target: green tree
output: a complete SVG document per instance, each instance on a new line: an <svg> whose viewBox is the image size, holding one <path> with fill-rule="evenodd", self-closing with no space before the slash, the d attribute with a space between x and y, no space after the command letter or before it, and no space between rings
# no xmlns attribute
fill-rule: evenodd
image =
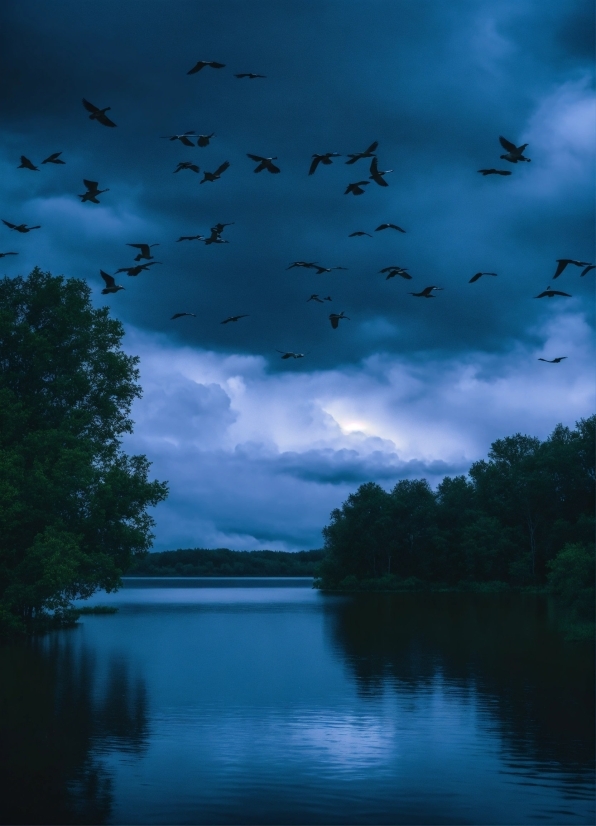
<svg viewBox="0 0 596 826"><path fill-rule="evenodd" d="M0 554L0 616L12 627L29 628L52 610L56 616L65 615L73 599L87 597L99 588L114 589L134 558L145 553L151 545L153 520L146 510L167 497L167 484L147 479L150 465L145 456L127 456L120 447L123 434L133 431L129 414L132 401L141 395L138 379L138 359L121 352L122 324L110 318L108 308L93 309L90 300L90 291L84 280L57 278L36 268L29 277L0 280L0 526L3 536Z"/></svg>

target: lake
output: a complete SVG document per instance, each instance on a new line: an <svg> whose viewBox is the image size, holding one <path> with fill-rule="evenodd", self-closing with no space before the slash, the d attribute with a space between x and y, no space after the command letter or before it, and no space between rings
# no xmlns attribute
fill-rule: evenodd
<svg viewBox="0 0 596 826"><path fill-rule="evenodd" d="M3 823L229 824L590 824L594 823L594 656L591 644L565 643L557 631L549 602L543 596L512 594L402 594L324 595L313 589L311 579L137 579L127 579L117 594L97 594L87 604L117 605L118 614L83 616L78 627L1 648L0 764L5 789L0 802Z"/></svg>

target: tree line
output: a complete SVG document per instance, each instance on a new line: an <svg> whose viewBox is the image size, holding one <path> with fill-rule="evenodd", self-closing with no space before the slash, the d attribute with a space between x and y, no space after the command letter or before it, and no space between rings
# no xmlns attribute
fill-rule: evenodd
<svg viewBox="0 0 596 826"><path fill-rule="evenodd" d="M288 552L266 550L248 551L234 551L227 549L201 549L195 548L152 553L135 561L125 574L131 576L184 576L221 577L234 576L242 577L261 576L314 576L317 570L317 566L323 557L323 550Z"/></svg>

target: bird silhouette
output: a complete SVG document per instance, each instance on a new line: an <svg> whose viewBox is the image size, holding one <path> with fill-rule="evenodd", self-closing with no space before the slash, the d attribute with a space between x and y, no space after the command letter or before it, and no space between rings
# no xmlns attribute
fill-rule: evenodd
<svg viewBox="0 0 596 826"><path fill-rule="evenodd" d="M316 265L317 274L321 274L325 272L329 273L330 272L334 270L347 270L348 268L341 266L337 266L329 268L323 267L319 265Z"/></svg>
<svg viewBox="0 0 596 826"><path fill-rule="evenodd" d="M203 241L205 240L204 236L200 235L196 235L194 236L182 236L177 239L178 242L183 241L188 241L199 240Z"/></svg>
<svg viewBox="0 0 596 826"><path fill-rule="evenodd" d="M430 298L434 298L433 291L441 290L445 289L437 286L428 286L418 293L409 293L412 295L417 297Z"/></svg>
<svg viewBox="0 0 596 826"><path fill-rule="evenodd" d="M553 290L549 287L534 298L541 298L546 297L551 298L557 295L567 297L571 297L570 294L561 291Z"/></svg>
<svg viewBox="0 0 596 826"><path fill-rule="evenodd" d="M96 204L99 204L98 196L103 193L109 191L109 187L103 190L98 190L98 182L83 179L83 182L87 190L84 194L77 196L81 198L82 203L89 201Z"/></svg>
<svg viewBox="0 0 596 826"><path fill-rule="evenodd" d="M188 132L171 136L160 136L164 139L172 141L178 140L186 146L193 147L196 145L190 140L190 137L198 137L193 130L188 131Z"/></svg>
<svg viewBox="0 0 596 826"><path fill-rule="evenodd" d="M589 262L585 262L571 259L556 259L558 265L555 273L553 277L553 280L559 277L569 264L581 267L590 267Z"/></svg>
<svg viewBox="0 0 596 826"><path fill-rule="evenodd" d="M324 300L319 297L318 294L312 294L308 300L307 298L307 303L311 301L315 301L319 303L324 303Z"/></svg>
<svg viewBox="0 0 596 826"><path fill-rule="evenodd" d="M290 351L275 350L282 354L282 360L292 358L297 359L302 358L309 353L297 353Z"/></svg>
<svg viewBox="0 0 596 826"><path fill-rule="evenodd" d="M276 174L280 172L280 168L271 162L277 159L277 157L263 157L247 153L247 156L254 161L258 163L257 167L253 170L256 174L266 169L271 173Z"/></svg>
<svg viewBox="0 0 596 826"><path fill-rule="evenodd" d="M262 78L266 78L266 76L260 74L248 73L238 73L240 74L235 74L235 77L240 79L245 78L253 79Z"/></svg>
<svg viewBox="0 0 596 826"><path fill-rule="evenodd" d="M25 224L16 225L9 222L3 219L2 218L2 222L9 228L21 233L27 233L35 229L41 228L40 225L29 227Z"/></svg>
<svg viewBox="0 0 596 826"><path fill-rule="evenodd" d="M6 252L4 253L0 253L0 258L2 258L11 255L18 255L18 253L16 252Z"/></svg>
<svg viewBox="0 0 596 826"><path fill-rule="evenodd" d="M361 182L350 183L346 189L344 193L345 194L353 193L351 194L355 195L360 195L364 193L363 186L369 185L370 181L359 181Z"/></svg>
<svg viewBox="0 0 596 826"><path fill-rule="evenodd" d="M200 183L202 184L208 181L213 182L220 179L221 175L230 167L230 163L227 161L222 164L212 173L204 171L204 178Z"/></svg>
<svg viewBox="0 0 596 826"><path fill-rule="evenodd" d="M388 271L386 277L386 281L396 276L399 276L407 280L411 280L412 276L404 269L400 268L395 268Z"/></svg>
<svg viewBox="0 0 596 826"><path fill-rule="evenodd" d="M248 313L243 315L231 316L220 322L222 324L226 324L230 322L236 322L240 319L244 317L248 317Z"/></svg>
<svg viewBox="0 0 596 826"><path fill-rule="evenodd" d="M174 171L174 174L182 170L187 169L199 174L200 169L198 165L195 164L191 161L186 161L184 162L179 162L177 167Z"/></svg>
<svg viewBox="0 0 596 826"><path fill-rule="evenodd" d="M393 170L388 170L382 171L378 169L378 161L376 156L374 156L371 162L370 169L370 179L376 182L379 186L386 187L389 185L384 179L384 175L393 172Z"/></svg>
<svg viewBox="0 0 596 826"><path fill-rule="evenodd" d="M16 168L25 168L34 171L39 171L38 167L35 166L30 159L23 155L20 155L20 165Z"/></svg>
<svg viewBox="0 0 596 826"><path fill-rule="evenodd" d="M193 68L186 73L189 75L196 74L204 68L208 66L215 69L220 69L225 67L225 64L222 64L215 61L198 61Z"/></svg>
<svg viewBox="0 0 596 826"><path fill-rule="evenodd" d="M337 329L340 320L345 319L350 320L350 318L345 315L343 310L340 314L334 313L330 313L329 318L330 322L333 329Z"/></svg>
<svg viewBox="0 0 596 826"><path fill-rule="evenodd" d="M386 273L390 271L405 271L405 268L403 268L397 265L391 265L379 270L379 273Z"/></svg>
<svg viewBox="0 0 596 826"><path fill-rule="evenodd" d="M155 261L151 261L144 264L139 264L135 266L122 268L118 269L115 273L126 272L130 276L138 276L142 272L147 270L151 266L158 264L162 264L162 262Z"/></svg>
<svg viewBox="0 0 596 826"><path fill-rule="evenodd" d="M582 272L581 277L585 276L589 271L596 268L596 265L592 264L588 264Z"/></svg>
<svg viewBox="0 0 596 826"><path fill-rule="evenodd" d="M481 169L477 171L485 176L494 174L504 176L508 176L512 174L512 172L508 170L500 170L493 168L488 169Z"/></svg>
<svg viewBox="0 0 596 826"><path fill-rule="evenodd" d="M100 269L100 274L104 281L106 285L104 289L100 293L105 294L115 293L126 288L116 284L114 277L108 274Z"/></svg>
<svg viewBox="0 0 596 826"><path fill-rule="evenodd" d="M384 223L380 225L375 229L376 232L391 228L392 229L396 230L402 233L405 233L406 231L400 227L394 224L390 223Z"/></svg>
<svg viewBox="0 0 596 826"><path fill-rule="evenodd" d="M468 283L473 283L479 280L483 275L496 276L497 276L497 273L491 272L479 272L472 276Z"/></svg>
<svg viewBox="0 0 596 826"><path fill-rule="evenodd" d="M182 313L176 313L172 316L170 320L174 320L183 317L187 316L196 317L196 314L192 313L184 312L180 312Z"/></svg>
<svg viewBox="0 0 596 826"><path fill-rule="evenodd" d="M52 154L42 161L42 165L48 163L63 165L65 164L65 161L61 160L59 156L63 153L61 152L56 152Z"/></svg>
<svg viewBox="0 0 596 826"><path fill-rule="evenodd" d="M364 231L357 231L350 233L348 237L355 237L366 236L371 237L373 236Z"/></svg>
<svg viewBox="0 0 596 826"><path fill-rule="evenodd" d="M522 154L528 144L524 144L518 147L500 135L499 140L503 148L507 150L506 154L500 156L500 158L508 161L512 163L516 163L522 161L529 162L532 160L526 157Z"/></svg>
<svg viewBox="0 0 596 826"><path fill-rule="evenodd" d="M197 146L203 148L209 145L211 138L215 136L215 133L210 133L212 134L198 135Z"/></svg>
<svg viewBox="0 0 596 826"><path fill-rule="evenodd" d="M83 98L82 101L85 108L90 112L89 119L97 121L103 125L109 127L115 127L116 125L105 113L111 109L111 107L107 107L100 109L90 102Z"/></svg>
<svg viewBox="0 0 596 826"><path fill-rule="evenodd" d="M152 247L159 245L160 244L141 244L131 243L127 245L139 250L139 254L135 256L134 260L139 261L142 259L148 259L146 260L154 259L150 251Z"/></svg>
<svg viewBox="0 0 596 826"><path fill-rule="evenodd" d="M356 163L359 159L371 157L373 156L373 154L378 146L378 140L368 147L365 151L361 153L350 154L347 156L351 159L347 161L346 160L346 164L352 164Z"/></svg>
<svg viewBox="0 0 596 826"><path fill-rule="evenodd" d="M211 233L214 233L221 234L225 228L226 227L234 224L236 222L231 222L227 223L218 223L211 228Z"/></svg>
<svg viewBox="0 0 596 826"><path fill-rule="evenodd" d="M218 244L222 244L229 243L228 241L223 239L220 234L215 228L211 228L211 233L209 237L205 239L205 245Z"/></svg>
<svg viewBox="0 0 596 826"><path fill-rule="evenodd" d="M325 165L332 165L332 157L340 157L339 153L333 152L330 152L322 154L313 154L312 157L313 159L311 163L308 175L313 175L317 168L320 163L322 163Z"/></svg>
<svg viewBox="0 0 596 826"><path fill-rule="evenodd" d="M551 360L550 360L542 358L538 358L538 360L549 363L559 363L563 360L567 358L568 357L557 357Z"/></svg>
<svg viewBox="0 0 596 826"><path fill-rule="evenodd" d="M315 262L295 261L285 269L288 270L296 267L299 268L318 268L319 265Z"/></svg>

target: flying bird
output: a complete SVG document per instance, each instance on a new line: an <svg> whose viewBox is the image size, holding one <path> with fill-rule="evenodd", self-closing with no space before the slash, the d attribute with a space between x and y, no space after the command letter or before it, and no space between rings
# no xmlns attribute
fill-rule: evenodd
<svg viewBox="0 0 596 826"><path fill-rule="evenodd" d="M225 67L225 64L222 64L215 61L198 61L192 69L187 72L188 76L197 73L207 66L216 69L220 69Z"/></svg>
<svg viewBox="0 0 596 826"><path fill-rule="evenodd" d="M2 218L2 222L9 228L21 233L27 233L35 229L41 228L41 226L35 226L29 227L25 224L15 225L3 219Z"/></svg>
<svg viewBox="0 0 596 826"><path fill-rule="evenodd" d="M64 165L65 161L61 160L59 156L63 153L61 152L56 152L52 154L42 161L42 165L47 163L51 163L55 164Z"/></svg>
<svg viewBox="0 0 596 826"><path fill-rule="evenodd" d="M168 139L172 141L178 140L186 146L193 147L196 145L190 140L190 137L198 137L193 130L188 131L188 132L171 136L160 136L164 139Z"/></svg>
<svg viewBox="0 0 596 826"><path fill-rule="evenodd" d="M174 171L174 174L184 169L190 170L196 173L198 173L200 170L199 166L190 161L184 162L179 162L177 167Z"/></svg>
<svg viewBox="0 0 596 826"><path fill-rule="evenodd" d="M311 301L315 301L321 303L323 303L324 300L319 297L318 294L312 294L308 300L307 298L307 303Z"/></svg>
<svg viewBox="0 0 596 826"><path fill-rule="evenodd" d="M206 245L214 244L222 244L229 243L228 241L223 239L220 234L215 228L212 228L210 236L204 240Z"/></svg>
<svg viewBox="0 0 596 826"><path fill-rule="evenodd" d="M350 320L350 318L345 315L343 310L340 314L334 313L330 314L329 317L330 322L333 329L337 329L340 320L345 319Z"/></svg>
<svg viewBox="0 0 596 826"><path fill-rule="evenodd" d="M89 201L98 204L100 203L97 196L105 192L109 191L109 187L103 190L98 190L98 183L90 180L83 179L83 182L87 190L84 194L77 196L81 198L82 203Z"/></svg>
<svg viewBox="0 0 596 826"><path fill-rule="evenodd" d="M538 358L538 360L549 363L559 363L563 360L567 358L568 357L557 357L551 360L550 360L542 358Z"/></svg>
<svg viewBox="0 0 596 826"><path fill-rule="evenodd" d="M508 176L512 174L512 172L508 170L500 170L493 168L488 169L481 169L477 171L485 176L490 175L495 174L503 176Z"/></svg>
<svg viewBox="0 0 596 826"><path fill-rule="evenodd" d="M376 156L374 156L371 162L370 169L370 179L375 181L379 186L387 187L388 185L383 176L394 171L395 170L388 170L382 171L378 169L378 161Z"/></svg>
<svg viewBox="0 0 596 826"><path fill-rule="evenodd" d="M376 228L375 231L380 231L391 228L392 229L396 230L402 233L405 233L406 231L398 226L394 224L390 223L383 223Z"/></svg>
<svg viewBox="0 0 596 826"><path fill-rule="evenodd" d="M309 353L298 353L287 351L276 350L277 352L282 353L281 360L292 358L297 359L302 358Z"/></svg>
<svg viewBox="0 0 596 826"><path fill-rule="evenodd" d="M348 237L355 237L366 236L371 237L373 236L364 231L357 231L350 233Z"/></svg>
<svg viewBox="0 0 596 826"><path fill-rule="evenodd" d="M197 146L203 148L209 145L210 139L215 136L215 132L208 135L198 135Z"/></svg>
<svg viewBox="0 0 596 826"><path fill-rule="evenodd" d="M571 295L561 291L553 290L549 287L534 298L539 298L546 297L551 298L557 295L567 297L571 297Z"/></svg>
<svg viewBox="0 0 596 826"><path fill-rule="evenodd" d="M39 171L38 167L35 166L30 159L23 155L20 155L20 165L16 168L25 168L34 171Z"/></svg>
<svg viewBox="0 0 596 826"><path fill-rule="evenodd" d="M230 163L227 161L222 164L212 173L204 171L204 179L199 183L203 184L205 181L213 182L220 179L221 175L230 167Z"/></svg>
<svg viewBox="0 0 596 826"><path fill-rule="evenodd" d="M200 235L196 235L194 236L182 236L177 239L178 242L187 240L185 241L199 240L203 241L205 240L204 236Z"/></svg>
<svg viewBox="0 0 596 826"><path fill-rule="evenodd" d="M240 79L245 78L253 79L262 78L266 78L266 76L258 74L250 73L238 73L240 74L235 74L235 77Z"/></svg>
<svg viewBox="0 0 596 826"><path fill-rule="evenodd" d="M559 277L568 265L574 265L580 267L590 267L589 262L584 262L576 260L570 259L557 259L558 266L554 275L553 278L554 279Z"/></svg>
<svg viewBox="0 0 596 826"><path fill-rule="evenodd" d="M390 271L407 271L403 268L397 265L391 265L393 266L388 266L380 270L379 269L379 273L386 273Z"/></svg>
<svg viewBox="0 0 596 826"><path fill-rule="evenodd" d="M154 259L150 251L151 248L160 244L156 244L147 245L149 244L135 244L131 243L126 245L139 249L139 253L134 260L139 261L142 259L148 259L146 260Z"/></svg>
<svg viewBox="0 0 596 826"><path fill-rule="evenodd" d="M386 277L386 281L398 275L403 278L407 280L411 280L412 276L404 269L400 268L396 268L388 271Z"/></svg>
<svg viewBox="0 0 596 826"><path fill-rule="evenodd" d="M428 286L418 293L409 293L412 295L417 297L432 298L436 297L431 293L436 290L443 290L443 288L436 286Z"/></svg>
<svg viewBox="0 0 596 826"><path fill-rule="evenodd" d="M315 266L317 270L317 274L321 274L324 272L330 272L334 270L347 270L348 268L341 266L337 266L329 268L323 267L319 265L315 265Z"/></svg>
<svg viewBox="0 0 596 826"><path fill-rule="evenodd" d="M479 280L483 275L496 276L497 276L497 273L491 272L479 272L472 276L468 283L473 283Z"/></svg>
<svg viewBox="0 0 596 826"><path fill-rule="evenodd" d="M308 268L318 268L318 263L314 262L295 261L289 266L285 269L287 270L291 269L295 267Z"/></svg>
<svg viewBox="0 0 596 826"><path fill-rule="evenodd" d="M325 301L331 301L333 300L331 296L327 296L322 299Z"/></svg>
<svg viewBox="0 0 596 826"><path fill-rule="evenodd" d="M378 140L372 144L362 153L350 154L347 156L351 159L347 161L346 160L346 164L353 164L360 159L365 158L372 157L378 145Z"/></svg>
<svg viewBox="0 0 596 826"><path fill-rule="evenodd" d="M89 119L98 121L100 123L105 126L111 127L115 127L116 125L105 113L111 109L111 107L107 107L100 109L90 102L83 98L82 101L85 108L90 112Z"/></svg>
<svg viewBox="0 0 596 826"><path fill-rule="evenodd" d="M196 314L192 313L184 312L180 313L176 313L172 316L170 320L174 320L178 318L187 316L196 317Z"/></svg>
<svg viewBox="0 0 596 826"><path fill-rule="evenodd" d="M254 161L258 163L257 167L253 170L256 174L266 169L271 173L276 174L280 172L280 168L273 164L272 161L277 159L277 157L263 157L247 153L247 156Z"/></svg>
<svg viewBox="0 0 596 826"><path fill-rule="evenodd" d="M211 233L214 233L221 234L225 228L226 227L234 224L236 222L231 222L227 223L218 223L211 228Z"/></svg>
<svg viewBox="0 0 596 826"><path fill-rule="evenodd" d="M349 194L350 192L354 195L359 195L364 193L364 191L361 187L369 185L370 181L362 181L358 182L349 184L347 188L343 194Z"/></svg>
<svg viewBox="0 0 596 826"><path fill-rule="evenodd" d="M596 268L596 265L592 264L588 264L583 271L582 270L581 277L582 277L588 273L591 270Z"/></svg>
<svg viewBox="0 0 596 826"><path fill-rule="evenodd" d="M235 322L244 317L248 317L248 313L243 315L231 316L219 323L224 324L226 324L230 322Z"/></svg>
<svg viewBox="0 0 596 826"><path fill-rule="evenodd" d="M18 253L16 252L6 252L4 253L0 253L0 258L2 258L11 255L18 255Z"/></svg>
<svg viewBox="0 0 596 826"><path fill-rule="evenodd" d="M339 153L333 152L330 152L322 154L313 154L312 157L313 159L311 163L308 175L313 175L317 168L320 162L327 166L332 164L331 158L340 156Z"/></svg>
<svg viewBox="0 0 596 826"><path fill-rule="evenodd" d="M157 264L162 264L162 262L155 261L151 261L144 264L139 264L135 266L122 268L118 269L115 273L126 272L130 276L138 276L142 271L146 271L150 266Z"/></svg>
<svg viewBox="0 0 596 826"><path fill-rule="evenodd" d="M506 154L500 156L500 158L508 161L512 163L516 163L521 161L530 162L531 159L524 157L523 152L528 145L527 143L518 147L500 135L499 140L503 148L507 150Z"/></svg>
<svg viewBox="0 0 596 826"><path fill-rule="evenodd" d="M102 289L101 293L104 294L116 293L120 290L124 290L124 287L116 284L114 277L108 274L100 269L100 274L104 281L106 285L104 289Z"/></svg>

